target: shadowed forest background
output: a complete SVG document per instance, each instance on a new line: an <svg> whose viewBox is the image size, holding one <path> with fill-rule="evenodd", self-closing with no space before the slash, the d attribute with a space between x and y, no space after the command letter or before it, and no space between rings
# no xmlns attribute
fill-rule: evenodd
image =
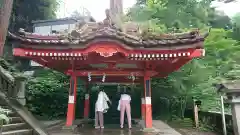
<svg viewBox="0 0 240 135"><path fill-rule="evenodd" d="M184 118L186 110L191 110L193 105L192 98L203 101L200 107L200 111L220 111L220 102L219 95L211 84L225 80L235 80L240 78L240 65L239 61L240 57L240 35L240 13L231 18L227 16L222 12L210 7L212 0L150 0L146 1L142 0L138 0L136 4L129 10L128 14L123 17L124 21L134 21L144 26L149 27L156 33L175 33L187 31L198 28L202 31L206 31L211 30L205 42L206 57L192 60L178 71L173 73L166 78L152 78L152 100L153 118L169 120L180 118ZM66 114L68 99L69 78L63 74L49 69L37 69L32 78L29 78L27 85L27 105L30 110L42 119L52 119L65 118ZM56 11L58 7L58 0L15 0L9 28L10 31L17 31L21 27L31 32L31 20L40 20L56 18ZM143 86L137 86L132 89L132 114L134 118L140 118L141 94L143 90ZM13 72L19 72L23 70L24 64L16 62L17 58L13 58L9 53L5 53L5 61L1 59L1 64ZM112 116L118 113L115 103L117 100L117 86L106 86L105 91L113 101L113 105L109 112L106 116ZM81 80L79 80L77 104L76 114L78 118L83 117L83 103L85 91ZM91 104L91 111L94 110L94 103L96 99L96 90L94 85L91 90L90 98ZM231 110L227 109L228 113Z"/></svg>

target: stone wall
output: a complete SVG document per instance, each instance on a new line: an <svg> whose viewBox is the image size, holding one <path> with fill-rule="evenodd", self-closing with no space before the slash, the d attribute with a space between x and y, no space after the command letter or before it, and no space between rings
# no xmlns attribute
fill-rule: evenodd
<svg viewBox="0 0 240 135"><path fill-rule="evenodd" d="M209 112L199 111L200 126L203 127L207 128L212 129L217 132L221 133L223 132L222 119L221 112ZM228 135L233 135L233 126L232 115L230 114L226 114L225 116L227 128ZM187 110L185 114L187 115L184 115L188 118L191 118L193 121L193 110Z"/></svg>

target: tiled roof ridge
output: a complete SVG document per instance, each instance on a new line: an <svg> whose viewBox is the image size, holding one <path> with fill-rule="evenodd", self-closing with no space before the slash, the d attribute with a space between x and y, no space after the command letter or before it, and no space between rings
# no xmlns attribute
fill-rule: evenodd
<svg viewBox="0 0 240 135"><path fill-rule="evenodd" d="M180 33L162 34L158 34L158 35L150 33L142 33L140 32L133 35L132 34L128 34L129 31L122 32L124 31L111 27L102 25L98 23L92 22L90 22L85 24L79 29L74 30L69 33L65 32L66 33L63 32L59 34L43 35L35 33L26 32L22 29L20 29L18 33L14 33L14 35L17 35L26 38L39 40L38 39L44 39L48 40L49 39L53 39L58 40L56 39L70 38L76 40L83 39L94 34L95 32L96 36L97 36L101 34L104 35L104 34L115 35L126 36L124 37L131 38L137 40L143 39L144 40L167 40L186 39L190 39L194 38L199 37L205 38L208 34L208 32L201 36L198 30L194 30L189 32Z"/></svg>
<svg viewBox="0 0 240 135"><path fill-rule="evenodd" d="M209 32L201 36L198 30L196 30L184 33L164 34L155 35L147 32L147 35L138 28L136 28L135 24L130 24L130 26L126 26L129 28L121 27L123 28L117 28L116 26L103 23L87 22L89 23L79 24L76 29L70 32L63 32L58 34L52 35L46 35L44 36L39 34L26 32L22 29L16 34L9 32L9 36L20 41L25 42L39 44L78 44L82 43L86 44L94 40L99 40L103 41L107 39L108 40L116 40L127 44L131 46L135 46L154 47L164 45L179 45L183 44L187 45L196 43L204 41L205 37L207 36ZM133 27L131 30L131 25Z"/></svg>

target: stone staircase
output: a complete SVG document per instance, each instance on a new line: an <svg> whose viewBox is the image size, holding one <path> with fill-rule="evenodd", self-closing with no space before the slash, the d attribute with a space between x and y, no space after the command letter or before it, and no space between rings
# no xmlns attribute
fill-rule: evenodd
<svg viewBox="0 0 240 135"><path fill-rule="evenodd" d="M9 108L8 106L1 106L2 110L3 108L10 121L8 122L10 123L6 123L6 121L0 128L0 135L34 135L34 130L25 122L24 121L18 114L14 112L10 109Z"/></svg>
<svg viewBox="0 0 240 135"><path fill-rule="evenodd" d="M6 115L10 118L10 122L8 123L4 123L4 125L0 127L0 135L49 135L45 128L33 115L25 106L26 105L25 92L25 83L27 78L21 75L15 74L9 71L5 63L5 67L4 69L0 60L0 107L4 109L4 112L6 112Z"/></svg>

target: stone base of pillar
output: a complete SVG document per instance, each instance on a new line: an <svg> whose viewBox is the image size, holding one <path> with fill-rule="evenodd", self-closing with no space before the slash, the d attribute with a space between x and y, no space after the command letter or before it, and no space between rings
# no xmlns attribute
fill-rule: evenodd
<svg viewBox="0 0 240 135"><path fill-rule="evenodd" d="M158 133L160 131L158 129L151 127L153 128L143 128L143 130L141 131L145 132Z"/></svg>
<svg viewBox="0 0 240 135"><path fill-rule="evenodd" d="M24 98L17 98L18 102L22 105L25 106L26 104L26 99Z"/></svg>
<svg viewBox="0 0 240 135"><path fill-rule="evenodd" d="M141 103L142 101L141 106L141 112L142 120L146 119L145 118L145 109L146 107L145 98L141 98Z"/></svg>
<svg viewBox="0 0 240 135"><path fill-rule="evenodd" d="M150 128L146 128L145 125L145 121L144 120L140 120L138 124L140 127L142 132L159 132L159 129L153 128L155 127Z"/></svg>
<svg viewBox="0 0 240 135"><path fill-rule="evenodd" d="M70 126L63 126L62 128L63 130L67 130L74 131L77 127L77 125L74 125Z"/></svg>

